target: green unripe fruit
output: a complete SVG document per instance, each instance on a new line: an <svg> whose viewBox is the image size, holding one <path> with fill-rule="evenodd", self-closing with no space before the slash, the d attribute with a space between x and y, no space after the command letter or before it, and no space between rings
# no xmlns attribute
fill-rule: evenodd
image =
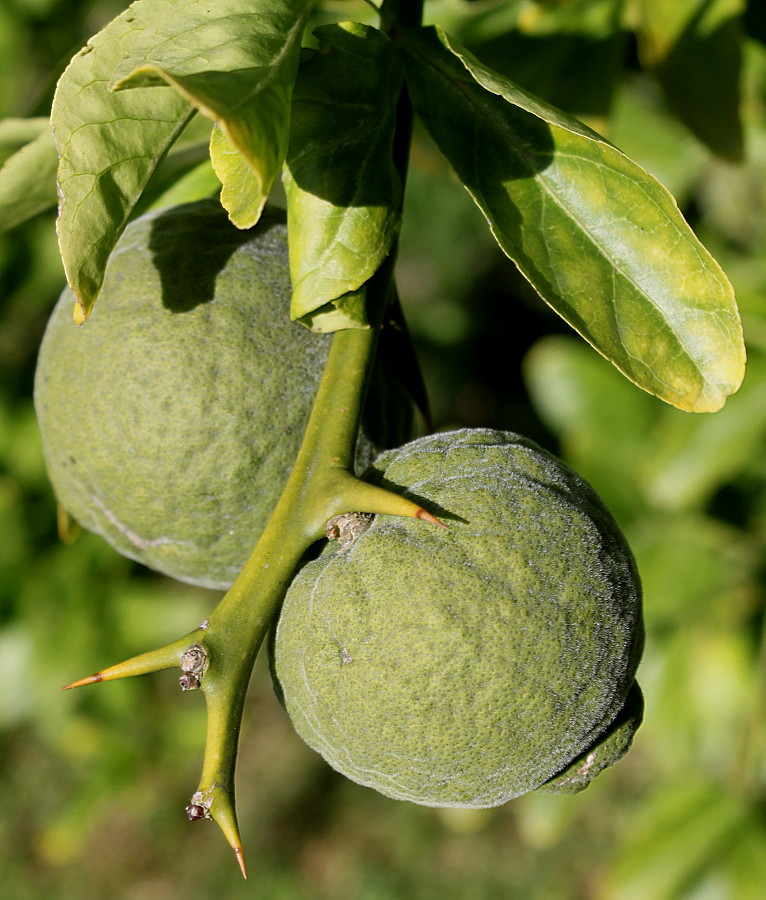
<svg viewBox="0 0 766 900"><path fill-rule="evenodd" d="M642 647L641 590L632 555L616 523L589 485L535 443L513 434L479 429L432 435L380 456L368 478L414 499L449 524L447 531L415 520L380 516L346 549L328 551L302 568L287 593L274 641L274 670L287 710L300 736L340 772L389 796L431 806L495 807L552 779L551 789L569 790L584 786L592 775L624 753L641 718L641 702L634 678Z"/></svg>
<svg viewBox="0 0 766 900"><path fill-rule="evenodd" d="M296 457L332 339L289 321L290 286L284 213L269 209L255 228L242 232L232 225L216 199L149 213L128 226L110 259L99 301L87 322L79 329L72 324L73 294L65 290L51 318L41 348L35 384L35 400L49 474L61 505L84 526L104 536L119 552L180 580L213 588L228 588L246 561L278 499ZM407 431L408 402L382 395L378 382L375 407L365 419L367 433L378 449L397 439L378 424L395 422Z"/></svg>

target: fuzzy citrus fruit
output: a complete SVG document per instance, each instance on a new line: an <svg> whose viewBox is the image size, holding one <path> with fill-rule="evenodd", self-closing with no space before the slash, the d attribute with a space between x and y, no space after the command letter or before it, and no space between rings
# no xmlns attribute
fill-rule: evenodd
<svg viewBox="0 0 766 900"><path fill-rule="evenodd" d="M642 646L641 591L633 558L617 525L593 490L565 465L532 442L513 434L479 429L432 435L382 455L369 473L371 480L416 499L450 524L446 531L414 520L380 516L345 549L328 549L301 569L286 595L273 646L275 678L298 734L340 772L387 795L431 806L490 807L545 784L560 790L577 789L625 752L641 717L641 698L634 677Z"/></svg>
<svg viewBox="0 0 766 900"><path fill-rule="evenodd" d="M330 336L314 334L288 319L290 287L284 214L268 209L255 229L237 231L215 199L145 214L128 226L110 259L99 301L81 329L72 323L73 294L66 288L51 318L41 348L36 376L35 399L49 474L60 503L85 527L104 535L121 553L181 580L213 588L226 588L240 571L272 511L293 465L329 348ZM406 429L407 407L377 394L377 407L366 416L367 431L379 448L386 445L385 425L395 420Z"/></svg>

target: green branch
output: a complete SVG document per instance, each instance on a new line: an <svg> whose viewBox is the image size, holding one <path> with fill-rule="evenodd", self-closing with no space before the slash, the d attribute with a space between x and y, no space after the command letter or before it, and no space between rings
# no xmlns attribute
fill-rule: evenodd
<svg viewBox="0 0 766 900"><path fill-rule="evenodd" d="M201 780L186 810L190 819L211 818L217 822L234 851L244 877L246 871L235 811L234 780L238 740L246 694L256 656L279 611L282 600L309 546L325 537L328 520L349 512L409 516L440 524L436 518L410 500L358 479L353 472L354 452L362 410L385 310L395 296L393 275L396 247L366 286L369 328L336 331L298 456L276 508L245 566L208 620L182 639L70 684L68 688L181 666L181 687L185 690L201 688L207 701L208 727ZM407 97L403 93L397 111L396 166L405 177L413 113ZM385 1L381 10L381 19L393 28L420 24L421 3Z"/></svg>
<svg viewBox="0 0 766 900"><path fill-rule="evenodd" d="M379 513L420 518L435 523L439 521L410 500L359 480L352 472L353 454L368 377L373 363L379 330L379 325L366 329L352 329L336 332L298 457L279 501L261 537L239 576L208 620L184 638L67 686L73 687L181 666L183 689L201 687L207 699L208 727L202 777L187 810L191 819L212 818L220 825L245 874L244 858L236 820L234 797L234 775L239 731L248 684L257 653L276 616L285 593L308 547L323 536L329 519L347 512ZM379 324L391 289L393 259L389 259L368 285L372 318Z"/></svg>

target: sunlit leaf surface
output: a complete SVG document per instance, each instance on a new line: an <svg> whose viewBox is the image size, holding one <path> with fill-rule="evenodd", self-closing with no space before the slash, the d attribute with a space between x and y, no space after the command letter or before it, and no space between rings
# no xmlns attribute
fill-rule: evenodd
<svg viewBox="0 0 766 900"><path fill-rule="evenodd" d="M235 224L244 228L255 224L284 162L289 132L290 100L297 68L303 31L313 0L262 0L256 4L245 0L216 0L215 4L175 2L155 20L113 74L113 87L118 91L169 84L205 115L216 121L222 133L213 140L213 163L224 186L223 200ZM244 164L233 162L232 153L241 153ZM252 172L243 172L243 164Z"/></svg>
<svg viewBox="0 0 766 900"><path fill-rule="evenodd" d="M139 0L97 34L74 58L58 83L52 110L52 122L59 155L59 188L62 199L58 223L59 246L68 280L77 297L77 320L82 322L91 310L101 285L106 261L155 169L193 112L187 101L170 88L115 94L107 89L115 68L140 38L143 32L164 11L178 6L176 0Z"/></svg>
<svg viewBox="0 0 766 900"><path fill-rule="evenodd" d="M744 370L744 344L732 289L723 272L687 226L670 194L653 178L607 142L575 120L537 100L457 48L441 31L426 28L406 39L408 84L418 113L486 217L499 244L546 301L582 335L636 384L683 410L716 411L741 382Z"/></svg>
<svg viewBox="0 0 766 900"><path fill-rule="evenodd" d="M293 282L292 317L323 331L366 323L363 305L360 318L354 293L374 274L391 248L399 227L400 178L393 164L392 151L396 100L402 76L392 57L389 40L379 31L354 23L319 28L320 50L302 66L294 95L292 131L285 175L291 272Z"/></svg>

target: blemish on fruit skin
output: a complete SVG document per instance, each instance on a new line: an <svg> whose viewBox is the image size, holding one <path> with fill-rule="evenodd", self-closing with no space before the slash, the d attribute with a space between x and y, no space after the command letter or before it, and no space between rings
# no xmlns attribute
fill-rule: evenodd
<svg viewBox="0 0 766 900"><path fill-rule="evenodd" d="M149 548L166 545L174 543L171 538L163 537L152 539L144 539L128 528L111 512L97 495L92 493L90 496L93 502L102 512L108 520L128 541L141 550L145 550Z"/></svg>

